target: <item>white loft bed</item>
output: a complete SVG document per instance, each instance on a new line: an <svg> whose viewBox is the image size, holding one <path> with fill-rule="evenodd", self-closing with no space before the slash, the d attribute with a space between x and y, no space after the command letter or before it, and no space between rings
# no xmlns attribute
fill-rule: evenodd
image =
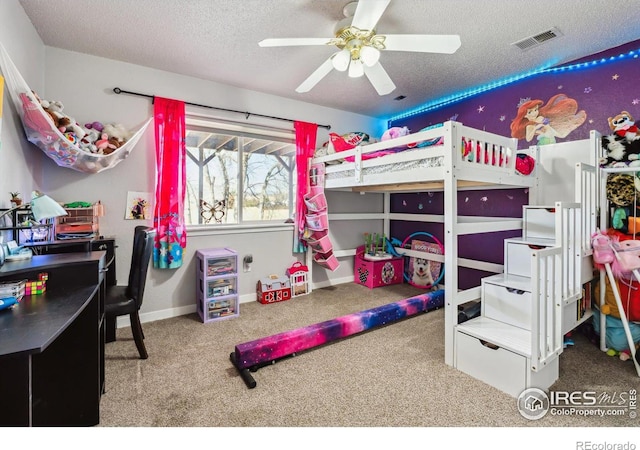
<svg viewBox="0 0 640 450"><path fill-rule="evenodd" d="M528 149L536 160L536 168L530 176L523 176L515 170L517 140L470 128L455 122L445 122L443 126L396 139L357 147L352 150L312 159L312 163L326 163L325 190L345 190L359 192L376 192L385 194L384 211L378 218L384 219L384 234L389 235L389 220L415 220L444 223L444 257L405 249L396 249L404 254L436 260L445 263L445 363L455 366L455 331L458 320L458 305L481 299L481 286L460 290L457 268L466 267L497 273L503 272L503 265L460 258L458 252L458 237L465 235L523 229L523 218L467 217L459 215L457 191L467 189L501 189L518 187L529 188L529 205L563 205L557 202L573 202L571 216L561 217L556 222L556 242L553 248L535 252L539 267L546 267L544 276L533 277L538 285L531 288L549 305L566 305L580 295L582 284L593 278L591 236L596 230L598 217L602 228L607 222L604 192L607 171L598 167L598 159L602 154L600 134L592 131L589 139ZM442 190L444 194L444 215L390 214L390 192L420 192ZM565 327L555 319L541 318L532 324L532 334L549 337L553 334L556 341ZM366 160L365 155L425 140L432 140L442 136L445 144L409 150ZM561 351L553 348L541 337L538 343L534 340L532 353L540 365L548 364ZM465 156L463 141L491 154L489 161ZM334 251L339 257L352 255L349 250ZM567 184L565 192L559 193L559 186L552 183ZM566 166L559 177L558 166ZM569 156L557 156L556 149ZM349 158L347 162L334 163ZM308 256L309 267L313 267Z"/></svg>
<svg viewBox="0 0 640 450"><path fill-rule="evenodd" d="M436 255L412 254L412 250L398 249L402 253L412 256L420 256L443 262L445 266L445 362L450 365L454 364L453 344L459 304L480 299L480 286L465 290L459 290L458 267L468 267L495 273L502 272L503 266L494 263L458 258L458 237L464 235L522 229L522 218L471 217L459 216L457 191L461 189L478 188L487 189L530 188L530 200L537 191L537 180L536 171L527 176L519 174L515 169L517 140L464 126L460 123L449 121L442 126L391 140L356 147L355 149L313 159L311 163L329 163L352 157L352 161L326 165L325 190L350 190L360 192L375 192L386 193L384 234L389 235L389 219L416 220L399 214L389 214L389 192L427 191L438 189L444 191L444 215L428 217L427 221L443 223L445 232L443 242L445 250L444 257ZM366 160L363 155L433 139L443 136L444 144L417 148ZM463 142L470 143L473 150L471 155L464 155L465 147ZM349 252L343 252L337 256L347 256ZM309 268L313 267L308 255Z"/></svg>

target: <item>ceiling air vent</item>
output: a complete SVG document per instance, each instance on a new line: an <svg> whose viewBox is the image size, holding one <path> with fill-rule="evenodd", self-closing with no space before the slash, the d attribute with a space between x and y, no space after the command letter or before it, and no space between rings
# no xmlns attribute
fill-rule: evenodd
<svg viewBox="0 0 640 450"><path fill-rule="evenodd" d="M554 27L548 30L533 36L524 39L519 41L512 44L524 51L539 45L542 43L558 37L563 35L558 29Z"/></svg>

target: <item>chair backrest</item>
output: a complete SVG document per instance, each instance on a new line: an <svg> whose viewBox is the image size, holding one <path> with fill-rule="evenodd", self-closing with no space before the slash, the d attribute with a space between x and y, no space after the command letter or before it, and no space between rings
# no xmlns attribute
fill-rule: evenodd
<svg viewBox="0 0 640 450"><path fill-rule="evenodd" d="M155 230L150 227L141 225L135 227L131 265L129 275L129 280L126 292L127 297L135 299L138 308L141 306L143 298L149 264L153 250Z"/></svg>

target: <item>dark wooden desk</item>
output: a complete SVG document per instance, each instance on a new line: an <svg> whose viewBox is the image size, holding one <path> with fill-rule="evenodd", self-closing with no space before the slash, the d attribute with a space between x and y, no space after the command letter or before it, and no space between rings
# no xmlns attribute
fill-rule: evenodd
<svg viewBox="0 0 640 450"><path fill-rule="evenodd" d="M41 255L48 254L103 250L106 251L106 268L108 271L106 275L106 283L107 287L117 285L115 250L117 246L113 237L107 237L102 236L93 238L70 239L60 240L31 242L22 244L23 246L32 250L34 254Z"/></svg>
<svg viewBox="0 0 640 450"><path fill-rule="evenodd" d="M99 399L104 389L104 321L103 294L106 251L35 256L31 259L5 263L0 269L0 281L35 279L40 272L48 272L47 291L40 295L26 296L14 308L0 311L0 426L82 426L99 424Z"/></svg>

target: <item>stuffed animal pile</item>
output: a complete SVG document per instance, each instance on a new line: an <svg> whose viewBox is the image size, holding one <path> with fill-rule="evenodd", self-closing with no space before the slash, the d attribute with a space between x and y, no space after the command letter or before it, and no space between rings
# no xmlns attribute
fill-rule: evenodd
<svg viewBox="0 0 640 450"><path fill-rule="evenodd" d="M75 119L64 112L64 107L61 101L44 100L39 98L34 91L35 97L48 116L55 128L80 149L88 153L107 155L113 152L131 138L133 133L128 130L121 124L108 124L104 125L97 121L80 125Z"/></svg>
<svg viewBox="0 0 640 450"><path fill-rule="evenodd" d="M632 116L626 110L613 117L608 117L608 123L613 134L602 136L602 146L604 153L600 158L599 163L601 167L631 167L640 166L640 134Z"/></svg>

